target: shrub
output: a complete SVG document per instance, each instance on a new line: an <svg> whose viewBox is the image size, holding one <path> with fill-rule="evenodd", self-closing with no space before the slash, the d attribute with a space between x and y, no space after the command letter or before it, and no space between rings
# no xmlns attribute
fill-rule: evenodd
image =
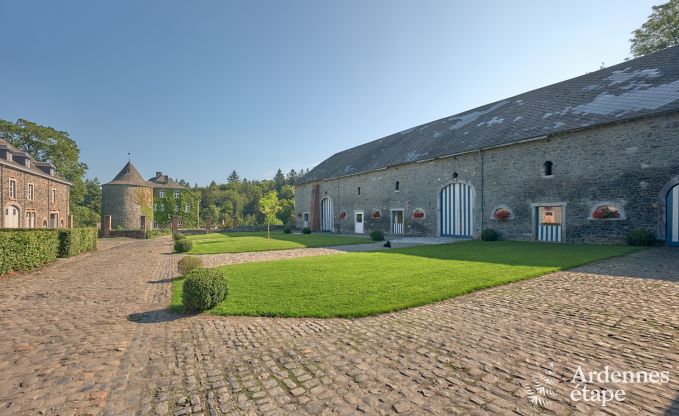
<svg viewBox="0 0 679 416"><path fill-rule="evenodd" d="M311 230L309 227L306 227L302 230L303 234L311 234L312 231Z"/></svg>
<svg viewBox="0 0 679 416"><path fill-rule="evenodd" d="M146 238L148 239L152 239L161 236L167 235L171 232L170 231L166 229L154 229L150 230L146 230Z"/></svg>
<svg viewBox="0 0 679 416"><path fill-rule="evenodd" d="M186 235L182 234L183 233L176 232L173 236L174 241L178 241L186 238Z"/></svg>
<svg viewBox="0 0 679 416"><path fill-rule="evenodd" d="M4 230L0 231L0 275L12 271L28 271L50 262L56 259L59 253L60 243L59 235L56 230L32 230Z"/></svg>
<svg viewBox="0 0 679 416"><path fill-rule="evenodd" d="M220 271L213 269L200 268L192 271L187 274L183 283L183 290L182 297L183 305L190 311L201 311L206 310L215 306L227 298L228 290L228 286L226 278Z"/></svg>
<svg viewBox="0 0 679 416"><path fill-rule="evenodd" d="M626 236L626 244L633 246L651 246L655 244L655 236L653 232L649 230L643 229L636 229L629 232Z"/></svg>
<svg viewBox="0 0 679 416"><path fill-rule="evenodd" d="M192 241L185 238L175 241L174 245L174 249L176 253L184 253L189 251L192 249L193 245Z"/></svg>
<svg viewBox="0 0 679 416"><path fill-rule="evenodd" d="M190 272L196 269L203 267L203 263L201 259L195 256L186 256L179 260L177 267L179 272L183 275L185 275Z"/></svg>
<svg viewBox="0 0 679 416"><path fill-rule="evenodd" d="M74 228L72 229L60 229L57 231L59 236L59 257L68 257L77 255L84 252L96 249L98 234L96 228Z"/></svg>
<svg viewBox="0 0 679 416"><path fill-rule="evenodd" d="M377 230L373 230L370 234L370 238L374 241L380 241L384 240L384 232L381 230L375 229Z"/></svg>
<svg viewBox="0 0 679 416"><path fill-rule="evenodd" d="M286 234L290 234L292 231L290 227L289 226L285 226L287 227L284 227L283 232Z"/></svg>
<svg viewBox="0 0 679 416"><path fill-rule="evenodd" d="M496 231L493 229L489 228L482 230L481 236L481 240L486 241L494 241L498 239L498 235Z"/></svg>

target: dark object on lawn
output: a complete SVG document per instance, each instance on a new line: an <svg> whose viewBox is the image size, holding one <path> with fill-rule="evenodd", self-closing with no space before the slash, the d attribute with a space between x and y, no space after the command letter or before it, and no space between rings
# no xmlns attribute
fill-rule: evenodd
<svg viewBox="0 0 679 416"><path fill-rule="evenodd" d="M311 234L311 229L308 227L306 227L302 230L303 234Z"/></svg>
<svg viewBox="0 0 679 416"><path fill-rule="evenodd" d="M287 227L284 227L283 232L286 234L290 234L292 231L290 227L289 226L285 226Z"/></svg>
<svg viewBox="0 0 679 416"><path fill-rule="evenodd" d="M182 253L187 252L191 250L193 245L192 241L185 238L175 241L174 245L174 249L176 253Z"/></svg>
<svg viewBox="0 0 679 416"><path fill-rule="evenodd" d="M228 285L226 277L219 271L215 269L200 268L192 271L187 274L183 283L182 303L190 311L201 311L209 309L215 306L224 300L228 294Z"/></svg>
<svg viewBox="0 0 679 416"><path fill-rule="evenodd" d="M203 267L203 263L201 259L195 256L184 256L178 263L177 268L181 275L185 275L194 270Z"/></svg>
<svg viewBox="0 0 679 416"><path fill-rule="evenodd" d="M370 234L370 238L374 241L380 241L384 240L384 232L381 230L373 230Z"/></svg>
<svg viewBox="0 0 679 416"><path fill-rule="evenodd" d="M187 237L183 234L178 232L173 235L173 237L174 241L178 241L186 238Z"/></svg>
<svg viewBox="0 0 679 416"><path fill-rule="evenodd" d="M389 240L387 240L384 244L383 246L389 248L391 248L391 244Z"/></svg>
<svg viewBox="0 0 679 416"><path fill-rule="evenodd" d="M493 229L487 228L482 231L481 236L481 240L486 241L494 241L498 239L498 237L497 232Z"/></svg>
<svg viewBox="0 0 679 416"><path fill-rule="evenodd" d="M645 229L635 229L626 234L626 244L633 246L651 246L655 244L655 236L653 232Z"/></svg>

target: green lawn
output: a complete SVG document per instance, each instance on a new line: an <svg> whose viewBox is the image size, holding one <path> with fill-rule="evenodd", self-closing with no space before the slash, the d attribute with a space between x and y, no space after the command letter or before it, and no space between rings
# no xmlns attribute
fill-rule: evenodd
<svg viewBox="0 0 679 416"><path fill-rule="evenodd" d="M309 234L286 234L281 231L271 232L271 239L267 238L267 232L216 233L188 236L193 242L193 248L189 254L206 254L252 252L258 251L279 250L298 248L371 243L370 239L363 237L341 236L330 234L315 233Z"/></svg>
<svg viewBox="0 0 679 416"><path fill-rule="evenodd" d="M397 249L387 251L301 258L288 260L234 265L221 267L229 282L228 299L209 312L220 315L280 316L288 317L356 317L382 313L425 304L457 296L484 288L518 281L573 267L604 258L630 253L637 249L628 246L578 245L501 241L495 242L470 241L460 243ZM182 279L173 281L173 308L181 310Z"/></svg>

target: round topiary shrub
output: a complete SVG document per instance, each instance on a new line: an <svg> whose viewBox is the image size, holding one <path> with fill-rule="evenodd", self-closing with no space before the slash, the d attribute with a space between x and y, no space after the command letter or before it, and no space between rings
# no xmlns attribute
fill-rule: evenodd
<svg viewBox="0 0 679 416"><path fill-rule="evenodd" d="M174 245L174 249L176 253L184 253L189 251L192 249L193 245L192 241L185 238L175 241Z"/></svg>
<svg viewBox="0 0 679 416"><path fill-rule="evenodd" d="M655 244L655 236L653 232L649 230L643 229L635 229L626 234L626 244L633 246L651 246Z"/></svg>
<svg viewBox="0 0 679 416"><path fill-rule="evenodd" d="M283 232L286 234L290 234L292 231L290 227L289 226L285 226L287 227L284 227Z"/></svg>
<svg viewBox="0 0 679 416"><path fill-rule="evenodd" d="M309 227L306 227L302 230L303 234L311 234L312 231L311 230Z"/></svg>
<svg viewBox="0 0 679 416"><path fill-rule="evenodd" d="M494 241L498 239L498 235L496 231L493 229L489 228L482 230L481 236L481 240L486 241Z"/></svg>
<svg viewBox="0 0 679 416"><path fill-rule="evenodd" d="M178 241L186 238L186 235L178 232L173 235L173 237L174 241Z"/></svg>
<svg viewBox="0 0 679 416"><path fill-rule="evenodd" d="M384 232L381 230L375 229L377 230L373 230L370 234L370 238L374 241L380 241L384 240Z"/></svg>
<svg viewBox="0 0 679 416"><path fill-rule="evenodd" d="M228 290L228 284L225 276L219 271L215 269L200 268L192 271L187 274L183 283L182 301L185 308L190 311L203 311L212 308L227 298Z"/></svg>
<svg viewBox="0 0 679 416"><path fill-rule="evenodd" d="M203 263L201 259L195 256L186 256L179 260L177 267L180 274L185 275L190 272L196 269L203 267Z"/></svg>

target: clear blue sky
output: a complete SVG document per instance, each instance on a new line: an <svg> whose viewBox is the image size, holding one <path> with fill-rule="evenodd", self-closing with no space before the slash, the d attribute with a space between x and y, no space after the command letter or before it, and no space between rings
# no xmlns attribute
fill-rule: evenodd
<svg viewBox="0 0 679 416"><path fill-rule="evenodd" d="M81 148L83 161L89 165L88 176L110 181L132 152L133 161L147 178L157 170L203 185L214 179L222 183L233 168L246 178L270 178L278 167L286 170L312 167L333 153L416 125L598 69L602 62L609 66L628 58L630 32L642 24L658 0L536 1L366 1L362 0L322 1L67 1L0 0L0 80L0 119L24 118L69 132Z"/></svg>

